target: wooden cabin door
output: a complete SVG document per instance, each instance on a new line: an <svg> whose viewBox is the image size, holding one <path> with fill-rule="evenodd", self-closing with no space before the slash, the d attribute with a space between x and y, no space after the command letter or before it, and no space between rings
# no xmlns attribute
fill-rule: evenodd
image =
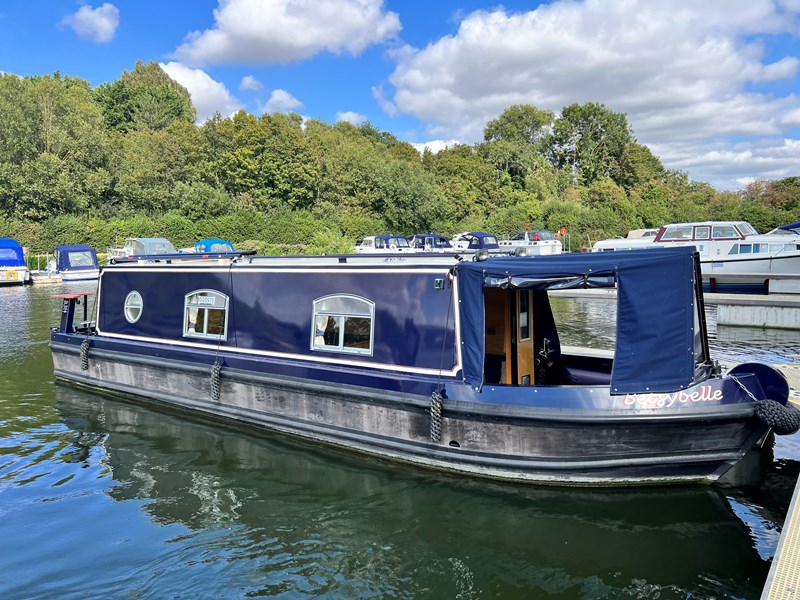
<svg viewBox="0 0 800 600"><path fill-rule="evenodd" d="M515 340L516 384L521 385L531 385L535 384L534 371L535 364L534 353L532 301L531 291L527 290L516 290L515 312L516 330Z"/></svg>

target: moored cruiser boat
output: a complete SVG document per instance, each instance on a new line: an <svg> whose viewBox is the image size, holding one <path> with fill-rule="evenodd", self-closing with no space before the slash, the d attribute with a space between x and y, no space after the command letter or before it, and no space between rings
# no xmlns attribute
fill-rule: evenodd
<svg viewBox="0 0 800 600"><path fill-rule="evenodd" d="M62 245L55 248L52 264L47 267L52 275L60 275L64 282L82 281L99 279L99 266L96 251L88 245Z"/></svg>
<svg viewBox="0 0 800 600"><path fill-rule="evenodd" d="M24 253L22 246L15 240L11 238L0 238L0 285L22 285L30 282L30 273L26 265Z"/></svg>
<svg viewBox="0 0 800 600"><path fill-rule="evenodd" d="M449 240L444 236L436 234L417 234L408 238L409 246L412 252L425 253L431 252L436 253L450 253L455 251Z"/></svg>
<svg viewBox="0 0 800 600"><path fill-rule="evenodd" d="M708 221L704 222L671 224L661 227L655 237L637 238L617 238L599 241L593 245L593 252L679 246L690 246L696 248L700 255L703 280L714 291L727 287L743 287L768 288L770 292L800 292L800 236L788 229L779 233L775 230L766 234L759 234L749 223L742 221Z"/></svg>
<svg viewBox="0 0 800 600"><path fill-rule="evenodd" d="M531 256L554 255L562 253L562 243L552 232L545 230L529 230L518 232L509 239L499 241L499 247L501 251L517 256Z"/></svg>
<svg viewBox="0 0 800 600"><path fill-rule="evenodd" d="M109 248L107 252L108 261L112 262L118 259L137 256L152 255L171 254L176 252L174 245L168 240L164 238L127 238L123 247L119 248Z"/></svg>
<svg viewBox="0 0 800 600"><path fill-rule="evenodd" d="M396 235L380 235L376 236L365 236L360 243L356 244L355 249L355 253L360 254L376 254L410 252L412 251L407 238Z"/></svg>
<svg viewBox="0 0 800 600"><path fill-rule="evenodd" d="M800 427L797 411L786 405L789 390L783 375L762 364L740 365L723 375L709 356L697 255L690 247L637 252L619 252L527 258L501 256L473 262L450 256L385 256L260 257L220 255L217 262L193 260L187 254L107 265L101 271L94 324L77 315L81 294L63 296L61 325L52 332L51 345L56 378L85 386L144 398L165 406L255 426L388 459L457 473L508 480L566 484L605 485L717 480L772 428L787 433ZM611 358L562 348L548 290L616 285L618 289L616 350Z"/></svg>
<svg viewBox="0 0 800 600"><path fill-rule="evenodd" d="M485 252L491 254L497 254L504 253L500 249L497 239L494 235L484 232L464 232L453 235L451 242L455 251L462 254L475 254L481 252Z"/></svg>

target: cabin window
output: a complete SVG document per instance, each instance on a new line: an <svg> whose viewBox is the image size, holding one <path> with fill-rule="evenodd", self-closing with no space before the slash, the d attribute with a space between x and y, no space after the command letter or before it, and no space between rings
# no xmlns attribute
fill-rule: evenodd
<svg viewBox="0 0 800 600"><path fill-rule="evenodd" d="M736 229L731 225L719 225L717 226L713 226L712 231L712 235L713 239L736 239L741 237Z"/></svg>
<svg viewBox="0 0 800 600"><path fill-rule="evenodd" d="M739 246L739 254L751 254L753 249L751 244L742 244L740 245Z"/></svg>
<svg viewBox="0 0 800 600"><path fill-rule="evenodd" d="M700 226L695 228L695 239L702 240L706 240L710 238L710 226Z"/></svg>
<svg viewBox="0 0 800 600"><path fill-rule="evenodd" d="M361 297L349 295L332 295L315 300L313 306L313 326L311 346L312 350L320 350L372 355L373 347L374 303Z"/></svg>
<svg viewBox="0 0 800 600"><path fill-rule="evenodd" d="M198 290L185 295L185 302L183 336L219 340L225 340L227 328L228 296L213 290Z"/></svg>
<svg viewBox="0 0 800 600"><path fill-rule="evenodd" d="M519 328L520 340L526 340L531 338L530 330L530 307L529 305L530 293L520 293L519 298Z"/></svg>
<svg viewBox="0 0 800 600"><path fill-rule="evenodd" d="M141 316L143 305L143 301L139 292L135 291L131 291L126 297L124 304L124 315L127 321L132 324L137 322Z"/></svg>
<svg viewBox="0 0 800 600"><path fill-rule="evenodd" d="M667 228L662 238L664 240L688 240L692 239L692 226L677 226L673 227Z"/></svg>

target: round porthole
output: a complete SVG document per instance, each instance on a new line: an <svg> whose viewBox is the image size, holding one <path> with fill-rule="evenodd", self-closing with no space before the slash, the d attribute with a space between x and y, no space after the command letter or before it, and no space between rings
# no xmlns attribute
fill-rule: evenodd
<svg viewBox="0 0 800 600"><path fill-rule="evenodd" d="M136 291L132 291L126 297L124 305L124 314L127 321L133 324L137 322L141 316L143 305L143 301L141 295Z"/></svg>

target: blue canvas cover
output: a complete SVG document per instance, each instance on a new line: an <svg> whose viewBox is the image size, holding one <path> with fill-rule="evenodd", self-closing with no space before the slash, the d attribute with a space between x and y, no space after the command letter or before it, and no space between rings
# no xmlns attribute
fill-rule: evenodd
<svg viewBox="0 0 800 600"><path fill-rule="evenodd" d="M15 240L11 238L0 238L0 267L12 267L25 266L23 250L20 244Z"/></svg>
<svg viewBox="0 0 800 600"><path fill-rule="evenodd" d="M418 234L408 238L409 244L412 248L418 248L423 249L427 247L438 249L450 249L452 246L446 237L436 234Z"/></svg>
<svg viewBox="0 0 800 600"><path fill-rule="evenodd" d="M498 249L499 245L495 236L484 232L471 232L468 234L469 240L469 249L485 249L489 250Z"/></svg>
<svg viewBox="0 0 800 600"><path fill-rule="evenodd" d="M207 253L212 252L216 253L233 252L235 251L232 243L220 238L207 238L194 243L194 251L200 253Z"/></svg>
<svg viewBox="0 0 800 600"><path fill-rule="evenodd" d="M617 345L611 379L611 393L616 394L654 392L661 393L671 392L687 387L694 377L694 343L695 279L700 275L694 247L676 247L641 250L529 257L499 257L480 262L461 262L456 266L461 312L463 379L477 389L483 384L485 315L483 289L489 287L497 288L542 290L617 286Z"/></svg>
<svg viewBox="0 0 800 600"><path fill-rule="evenodd" d="M778 229L784 230L792 232L800 232L800 222L794 222L796 223L792 223L779 226Z"/></svg>
<svg viewBox="0 0 800 600"><path fill-rule="evenodd" d="M88 245L62 245L57 247L54 251L56 259L56 267L59 272L68 271L94 270L99 268L96 251Z"/></svg>

